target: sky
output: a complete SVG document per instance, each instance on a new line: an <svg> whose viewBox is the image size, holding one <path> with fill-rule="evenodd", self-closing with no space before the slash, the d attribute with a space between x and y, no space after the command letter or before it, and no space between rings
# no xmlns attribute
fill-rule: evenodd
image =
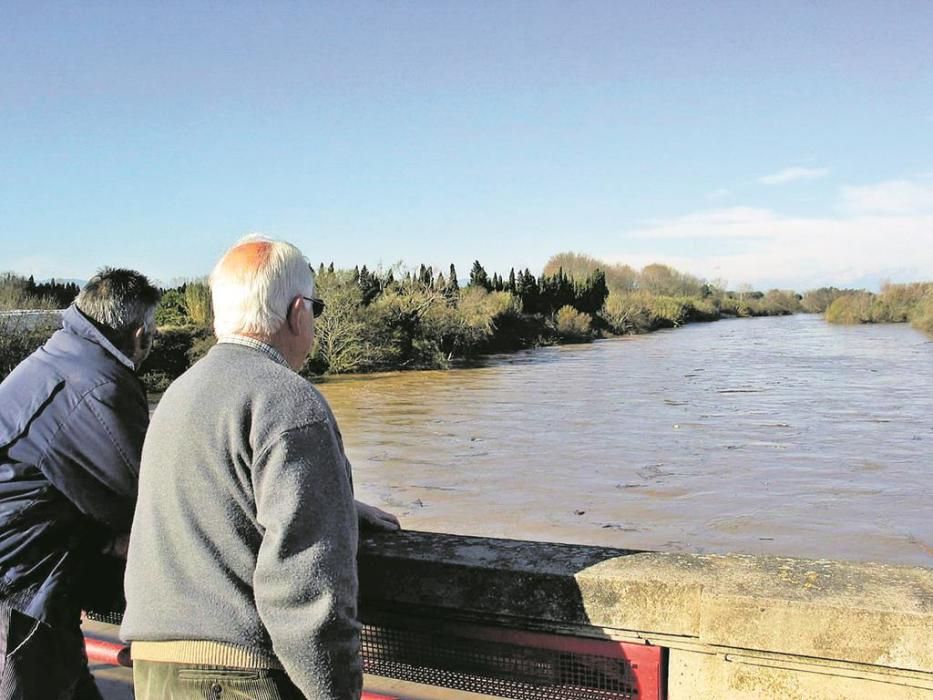
<svg viewBox="0 0 933 700"><path fill-rule="evenodd" d="M7 0L0 5L0 270L47 277L87 279L101 265L133 267L164 283L207 274L222 252L245 233L260 232L296 243L311 261L375 267L455 264L462 278L478 258L490 273L526 267L537 273L552 254L571 250L637 268L656 261L730 287L809 289L825 285L877 288L882 281L933 281L933 3L924 0L679 2L506 0L327 2L164 1L160 2Z"/></svg>

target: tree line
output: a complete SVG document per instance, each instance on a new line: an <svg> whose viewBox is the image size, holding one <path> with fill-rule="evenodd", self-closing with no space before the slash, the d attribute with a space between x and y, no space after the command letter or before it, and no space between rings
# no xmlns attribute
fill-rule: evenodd
<svg viewBox="0 0 933 700"><path fill-rule="evenodd" d="M745 287L729 290L724 282L703 280L664 265L649 265L639 270L572 252L553 256L537 277L527 268L512 268L508 274L489 273L479 260L475 260L466 278L462 280L453 264L440 270L428 265L341 269L321 263L316 271L316 294L325 300L328 308L317 322L314 348L301 372L306 376L401 369L444 368L486 354L554 343L583 342L605 336L638 333L720 318L788 314L802 311L824 313L832 320L839 315L829 310L860 292L830 288L812 290L803 295L787 290L758 291ZM155 318L160 331L142 377L150 390L162 390L214 344L210 292L206 280L197 278L164 290ZM15 303L0 308L21 308L25 298L37 308L65 307L79 291L74 284L41 283L9 274L0 277L0 299L17 299ZM51 333L50 329L37 329L14 350L0 351L3 375ZM25 338L26 332L11 334L9 323L3 336ZM868 316L880 319L877 302ZM911 311L911 318L921 318L922 313Z"/></svg>
<svg viewBox="0 0 933 700"><path fill-rule="evenodd" d="M78 285L73 282L58 282L54 279L37 283L33 276L24 277L11 272L0 273L0 310L44 310L65 308L73 301L80 291Z"/></svg>
<svg viewBox="0 0 933 700"><path fill-rule="evenodd" d="M596 268L580 279L574 279L559 269L553 274L542 274L538 279L527 269L516 272L514 266L507 277L495 273L490 277L482 264L477 260L472 265L467 286L491 292L505 292L516 296L521 302L523 313L549 313L564 306L571 306L582 312L594 314L599 311L609 292L604 271ZM442 271L436 273L432 267L421 264L417 271L406 271L399 281L402 286L416 284L423 288L442 292L449 300L453 300L461 292L455 265L449 265L449 274L445 277ZM396 285L395 272L391 269L383 273L370 272L365 265L361 268L354 267L351 274L351 280L360 286L363 294L362 302L367 305L377 298L383 291ZM318 269L318 278L335 273L333 262L325 268L322 262Z"/></svg>

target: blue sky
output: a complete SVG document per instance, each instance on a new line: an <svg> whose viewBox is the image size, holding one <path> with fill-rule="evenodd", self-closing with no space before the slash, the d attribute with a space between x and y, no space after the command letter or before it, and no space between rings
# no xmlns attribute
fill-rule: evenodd
<svg viewBox="0 0 933 700"><path fill-rule="evenodd" d="M505 2L22 2L7 0L0 13L0 269L44 276L86 278L101 264L133 266L163 281L205 274L225 248L244 233L259 231L297 243L312 261L335 261L336 265L456 264L462 276L476 257L492 272L527 266L537 273L551 254L571 250L638 267L657 261L734 286L807 288L823 284L875 286L880 282L933 278L933 2Z"/></svg>

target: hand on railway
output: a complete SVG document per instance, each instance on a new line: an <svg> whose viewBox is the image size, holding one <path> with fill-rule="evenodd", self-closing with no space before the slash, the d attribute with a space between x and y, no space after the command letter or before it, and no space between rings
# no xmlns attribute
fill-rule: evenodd
<svg viewBox="0 0 933 700"><path fill-rule="evenodd" d="M355 503L360 525L367 528L384 531L396 531L400 529L400 524L396 516L380 509L357 500Z"/></svg>

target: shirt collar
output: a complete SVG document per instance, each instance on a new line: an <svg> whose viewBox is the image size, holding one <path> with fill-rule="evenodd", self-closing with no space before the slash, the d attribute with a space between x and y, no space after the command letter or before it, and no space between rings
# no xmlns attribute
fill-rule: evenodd
<svg viewBox="0 0 933 700"><path fill-rule="evenodd" d="M239 345L252 348L259 351L274 361L283 366L290 368L290 366L285 358L278 349L267 343L252 337L236 334L227 334L218 339L218 343Z"/></svg>

